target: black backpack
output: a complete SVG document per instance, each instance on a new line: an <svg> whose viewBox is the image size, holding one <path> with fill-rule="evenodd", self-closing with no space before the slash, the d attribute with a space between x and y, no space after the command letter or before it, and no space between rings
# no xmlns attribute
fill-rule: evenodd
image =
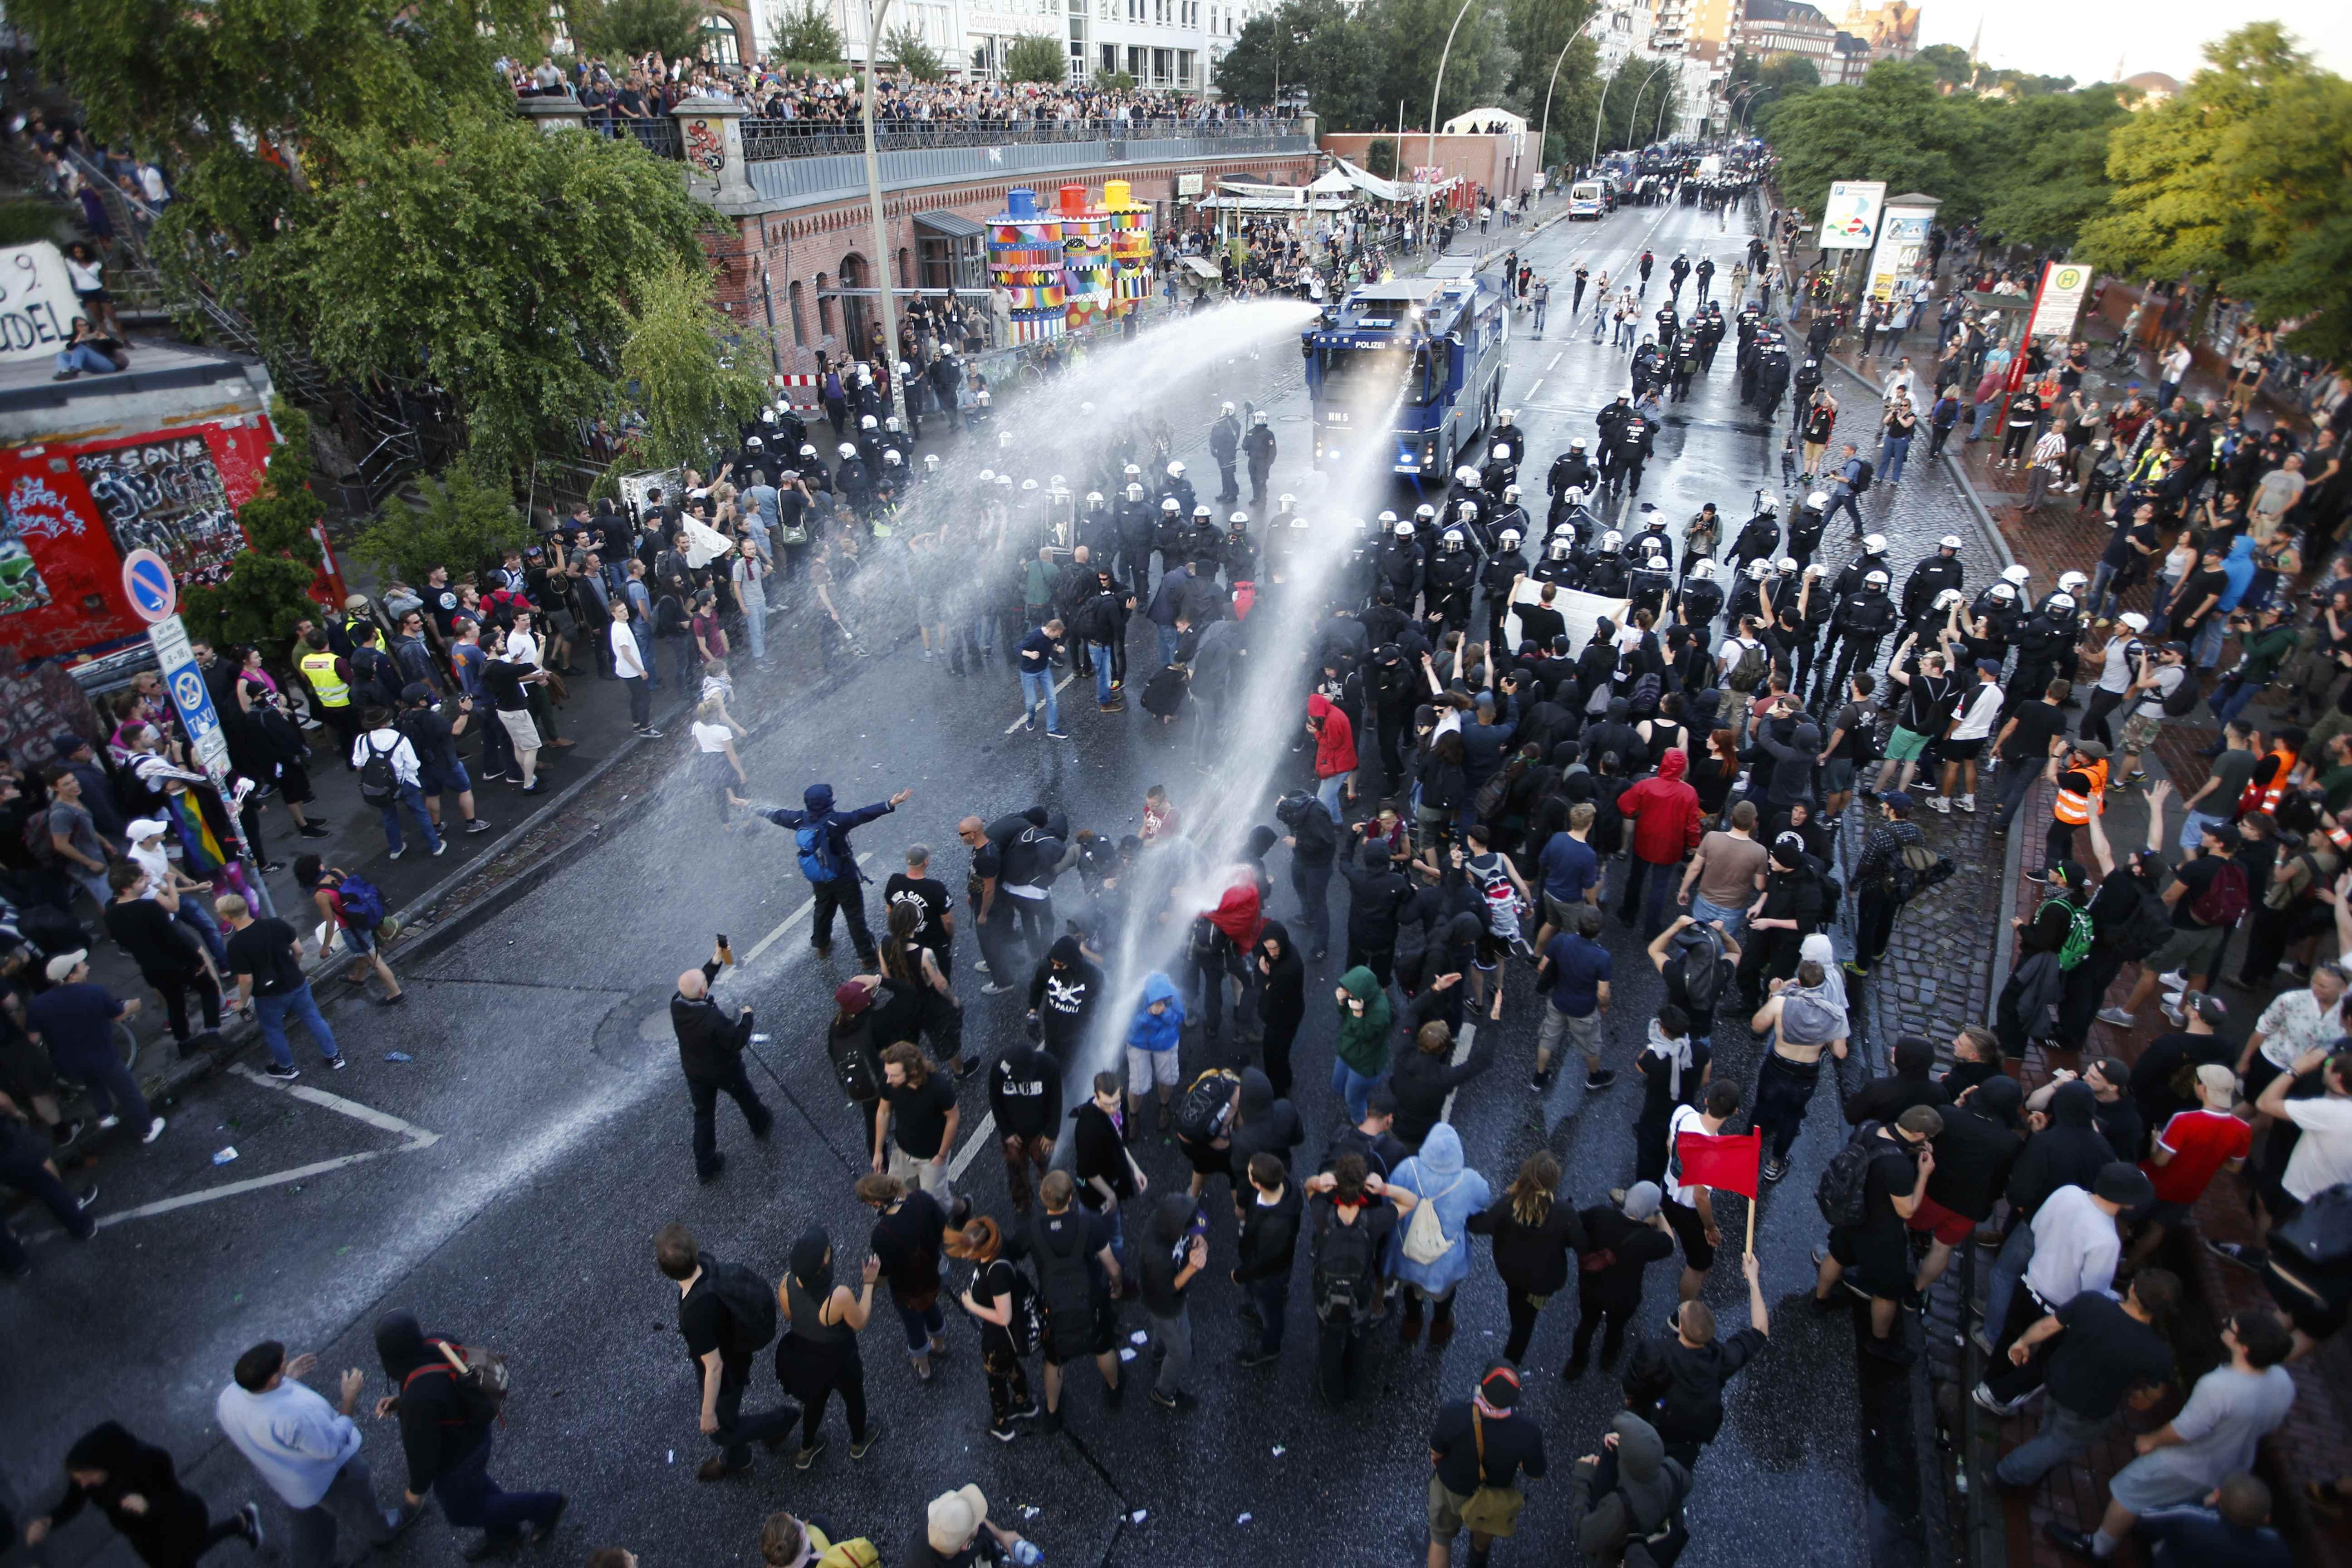
<svg viewBox="0 0 2352 1568"><path fill-rule="evenodd" d="M1076 1239L1069 1251L1059 1250L1054 1244L1042 1212L1033 1221L1031 1246L1038 1280L1037 1297L1043 1308L1045 1321L1060 1348L1077 1349L1091 1345L1094 1308L1093 1289L1087 1258L1084 1214L1074 1208L1068 1212L1067 1231Z"/></svg>
<svg viewBox="0 0 2352 1568"><path fill-rule="evenodd" d="M779 1313L775 1293L759 1273L745 1265L705 1260L706 1282L726 1309L730 1325L727 1352L736 1357L749 1357L773 1341L778 1331Z"/></svg>
<svg viewBox="0 0 2352 1568"><path fill-rule="evenodd" d="M398 791L398 777L393 763L391 747L380 749L371 735L363 738L367 756L360 768L358 779L361 796L368 804L380 806L388 805L395 800Z"/></svg>
<svg viewBox="0 0 2352 1568"><path fill-rule="evenodd" d="M1858 469L1851 484L1852 492L1858 495L1870 489L1874 480L1874 467L1869 459L1858 459Z"/></svg>
<svg viewBox="0 0 2352 1568"><path fill-rule="evenodd" d="M1951 877L1957 868L1948 857L1940 856L1923 843L1902 845L1877 871L1879 896L1899 903L1906 902Z"/></svg>
<svg viewBox="0 0 2352 1568"><path fill-rule="evenodd" d="M1312 1305L1319 1322L1349 1326L1370 1321L1380 1293L1375 1246L1369 1223L1341 1224L1335 1219L1325 1232L1312 1271Z"/></svg>
<svg viewBox="0 0 2352 1568"><path fill-rule="evenodd" d="M883 1076L868 1024L862 1021L847 1033L828 1030L827 1051L844 1092L856 1102L869 1104L879 1100Z"/></svg>
<svg viewBox="0 0 2352 1568"><path fill-rule="evenodd" d="M2202 688L2193 673L2184 666L2182 679L2175 689L2163 698L2160 705L2162 713L2168 718L2183 718L2193 712L2204 698Z"/></svg>
<svg viewBox="0 0 2352 1568"><path fill-rule="evenodd" d="M1178 1103L1174 1118L1174 1131L1185 1141L1196 1143L1208 1142L1217 1135L1219 1115L1230 1104L1232 1093L1240 1081L1238 1073L1229 1068L1213 1068L1199 1074Z"/></svg>
<svg viewBox="0 0 2352 1568"><path fill-rule="evenodd" d="M2133 912L2122 925L2108 931L2103 942L2107 952L2127 962L2135 962L2152 954L2168 940L2172 932L2170 911L2158 895L2143 887Z"/></svg>
<svg viewBox="0 0 2352 1568"><path fill-rule="evenodd" d="M1858 1226L1866 1219L1866 1180L1869 1163L1884 1147L1877 1136L1884 1124L1874 1120L1864 1121L1822 1171L1817 1184L1815 1196L1820 1212L1832 1226L1844 1228Z"/></svg>
<svg viewBox="0 0 2352 1568"><path fill-rule="evenodd" d="M1683 1006L1696 1026L1700 1021L1713 1017L1721 994L1723 950L1717 933L1706 927L1694 927L1703 934L1703 944L1684 949L1679 971Z"/></svg>

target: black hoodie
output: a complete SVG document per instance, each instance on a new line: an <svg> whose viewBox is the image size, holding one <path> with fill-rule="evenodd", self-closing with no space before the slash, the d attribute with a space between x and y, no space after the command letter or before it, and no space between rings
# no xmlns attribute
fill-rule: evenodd
<svg viewBox="0 0 2352 1568"><path fill-rule="evenodd" d="M1276 1097L1271 1081L1262 1069L1252 1066L1242 1070L1238 1114L1229 1129L1231 1166L1234 1193L1246 1194L1250 1189L1246 1170L1252 1155L1260 1152L1272 1153L1288 1169L1292 1163L1292 1151L1304 1142L1303 1123L1288 1099Z"/></svg>
<svg viewBox="0 0 2352 1568"><path fill-rule="evenodd" d="M1256 956L1266 962L1258 977L1259 993L1258 1003L1260 1024L1269 1035L1293 1035L1304 1020L1304 961L1285 924L1270 920L1261 923ZM1279 945L1279 957L1269 953L1265 943L1270 940ZM1308 816L1324 816L1318 809L1307 813Z"/></svg>
<svg viewBox="0 0 2352 1568"><path fill-rule="evenodd" d="M1492 1067L1501 1035L1499 1025L1487 1028L1486 1040L1475 1043L1470 1056L1457 1066L1451 1052L1423 1053L1410 1040L1393 1055L1389 1086L1399 1100L1392 1132L1406 1147L1417 1150L1442 1115L1446 1099L1457 1087ZM1437 1004L1467 989L1467 980L1444 991L1426 990L1407 1008L1406 1022L1410 1035L1417 1037L1420 1027L1440 1011Z"/></svg>
<svg viewBox="0 0 2352 1568"><path fill-rule="evenodd" d="M1412 896L1413 889L1404 877L1391 869L1388 850L1382 842L1362 844L1355 858L1341 858L1337 865L1352 889L1347 931L1350 946L1368 952L1391 952L1396 945L1398 921L1404 905Z"/></svg>
<svg viewBox="0 0 2352 1568"><path fill-rule="evenodd" d="M1029 989L1028 1008L1039 1017L1045 1048L1066 1061L1081 1047L1086 1027L1103 986L1102 972L1085 958L1077 937L1066 933L1054 942L1046 960L1036 966ZM1048 1121L1058 1121L1058 1112Z"/></svg>
<svg viewBox="0 0 2352 1568"><path fill-rule="evenodd" d="M1891 1124L1906 1110L1916 1106L1941 1107L1947 1099L1943 1089L1928 1077L1936 1060L1933 1044L1913 1035L1897 1040L1893 1052L1894 1076L1872 1079L1846 1099L1843 1115L1850 1125L1858 1126L1867 1120Z"/></svg>
<svg viewBox="0 0 2352 1568"><path fill-rule="evenodd" d="M448 1336L423 1334L414 1315L396 1311L378 1321L373 1335L383 1370L394 1386L404 1450L409 1468L408 1492L422 1496L435 1481L480 1447L488 1429L472 1419L457 1390L454 1374L434 1344Z"/></svg>
<svg viewBox="0 0 2352 1568"><path fill-rule="evenodd" d="M1063 1060L1048 1049L1022 1041L1003 1053L990 1073L989 1100L999 1137L1054 1137L1062 1119Z"/></svg>
<svg viewBox="0 0 2352 1568"><path fill-rule="evenodd" d="M105 1480L87 1489L69 1478L64 1498L47 1512L53 1526L63 1524L78 1514L86 1503L96 1505L148 1563L163 1568L192 1562L205 1523L201 1501L182 1489L169 1452L144 1443L118 1423L108 1420L79 1437L67 1453L65 1468L105 1471ZM147 1504L143 1513L125 1512L121 1500L136 1494Z"/></svg>
<svg viewBox="0 0 2352 1568"><path fill-rule="evenodd" d="M2095 1096L2088 1086L2077 1080L2060 1085L2047 1106L2048 1125L2031 1136L2011 1171L2005 1193L2016 1221L2028 1220L2052 1192L2065 1184L2092 1189L2101 1168L2116 1157L2094 1122Z"/></svg>

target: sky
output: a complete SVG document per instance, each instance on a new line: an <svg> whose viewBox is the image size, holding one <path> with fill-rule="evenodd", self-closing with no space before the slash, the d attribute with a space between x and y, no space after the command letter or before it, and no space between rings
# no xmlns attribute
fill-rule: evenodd
<svg viewBox="0 0 2352 1568"><path fill-rule="evenodd" d="M2352 6L2340 0L2259 0L2248 6L2216 5L2210 0L2079 0L2073 5L2049 4L2049 0L1921 0L1921 43L1968 47L1981 17L1983 58L1997 68L2074 78L2081 82L2113 79L2119 52L2126 75L2155 69L2185 80L2202 64L2202 47L2247 21L2277 20L2295 35L2322 68L2352 76Z"/></svg>

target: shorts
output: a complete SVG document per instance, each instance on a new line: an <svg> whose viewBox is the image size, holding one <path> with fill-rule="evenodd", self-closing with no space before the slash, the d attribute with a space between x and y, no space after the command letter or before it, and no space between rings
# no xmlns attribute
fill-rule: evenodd
<svg viewBox="0 0 2352 1568"><path fill-rule="evenodd" d="M1703 1274L1710 1269L1716 1258L1716 1247L1706 1240L1704 1221L1697 1209L1666 1197L1662 1203L1662 1211L1683 1249L1685 1267Z"/></svg>
<svg viewBox="0 0 2352 1568"><path fill-rule="evenodd" d="M374 952L378 945L377 931L373 928L362 928L346 924L341 929L341 936L345 952L354 955L364 955Z"/></svg>
<svg viewBox="0 0 2352 1568"><path fill-rule="evenodd" d="M1109 1353L1116 1349L1118 1336L1116 1305L1107 1294L1097 1293L1093 1298L1092 1321L1087 1326L1090 1332L1078 1333L1076 1345L1065 1343L1049 1322L1045 1337L1044 1358L1047 1364L1058 1368L1082 1359Z"/></svg>
<svg viewBox="0 0 2352 1568"><path fill-rule="evenodd" d="M1973 763L1979 760L1987 742L1987 737L1980 737L1971 740L1947 739L1940 744L1939 752L1942 761L1948 763Z"/></svg>
<svg viewBox="0 0 2352 1568"><path fill-rule="evenodd" d="M1591 907L1582 898L1572 901L1562 901L1545 891L1541 896L1545 922L1558 928L1569 926L1574 909Z"/></svg>
<svg viewBox="0 0 2352 1568"><path fill-rule="evenodd" d="M1874 1300L1900 1300L1912 1284L1906 1249L1896 1232L1894 1245L1890 1248L1884 1235L1865 1235L1869 1227L1838 1227L1831 1229L1828 1246L1830 1257L1845 1268L1844 1280Z"/></svg>
<svg viewBox="0 0 2352 1568"><path fill-rule="evenodd" d="M2152 1205L2144 1217L2148 1221L2169 1229L2188 1226L2192 1222L2193 1204L2158 1200Z"/></svg>
<svg viewBox="0 0 2352 1568"><path fill-rule="evenodd" d="M1231 1146L1219 1147L1213 1139L1196 1142L1180 1137L1177 1141L1194 1173L1204 1177L1231 1174ZM1175 1053L1159 1053L1162 1055L1171 1055Z"/></svg>
<svg viewBox="0 0 2352 1568"><path fill-rule="evenodd" d="M1890 736L1885 750L1885 759L1893 762L1912 761L1921 756L1928 742L1928 737L1897 724Z"/></svg>
<svg viewBox="0 0 2352 1568"><path fill-rule="evenodd" d="M2125 723L2119 735L2119 750L2135 753L2145 752L2155 742L2162 722L2158 713L2143 710L2134 713Z"/></svg>
<svg viewBox="0 0 2352 1568"><path fill-rule="evenodd" d="M427 798L443 794L463 794L473 788L462 761L453 756L454 757L420 759L419 771L420 790Z"/></svg>
<svg viewBox="0 0 2352 1568"><path fill-rule="evenodd" d="M1833 795L1850 793L1857 768L1854 760L1849 757L1833 757L1823 767L1822 786L1825 794Z"/></svg>
<svg viewBox="0 0 2352 1568"><path fill-rule="evenodd" d="M541 741L528 710L499 710L499 717L518 752L541 749Z"/></svg>
<svg viewBox="0 0 2352 1568"><path fill-rule="evenodd" d="M2219 965L2230 934L2230 928L2178 928L2158 950L2140 962L2144 972L2160 974L2177 970L2190 979L2213 975Z"/></svg>
<svg viewBox="0 0 2352 1568"><path fill-rule="evenodd" d="M1910 1229L1932 1234L1934 1239L1948 1247L1956 1247L1965 1243L1979 1224L1948 1208L1922 1193L1917 1207L1906 1222Z"/></svg>
<svg viewBox="0 0 2352 1568"><path fill-rule="evenodd" d="M1178 1084L1178 1052L1174 1049L1156 1051L1129 1047L1126 1049L1129 1092L1139 1098L1150 1091L1154 1085L1173 1088Z"/></svg>
<svg viewBox="0 0 2352 1568"><path fill-rule="evenodd" d="M1427 1511L1431 1541L1448 1543L1465 1528L1461 1513L1471 1503L1471 1494L1455 1494L1445 1487L1440 1478L1433 1473L1429 1485Z"/></svg>
<svg viewBox="0 0 2352 1568"><path fill-rule="evenodd" d="M2342 1330L2352 1312L2352 1300L2330 1306L2285 1282L2267 1262L2261 1272L2273 1298L2295 1328L2315 1341L2325 1341Z"/></svg>

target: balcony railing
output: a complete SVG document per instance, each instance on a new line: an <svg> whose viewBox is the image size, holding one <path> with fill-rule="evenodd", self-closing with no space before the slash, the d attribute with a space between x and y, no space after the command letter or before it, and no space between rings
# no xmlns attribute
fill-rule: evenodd
<svg viewBox="0 0 2352 1568"><path fill-rule="evenodd" d="M891 120L877 121L877 148L884 153L1136 141L1255 142L1270 147L1268 139L1298 136L1305 128L1295 119L1270 117L1234 119L1172 116L1115 120ZM860 123L748 117L740 121L745 160L751 163L864 153ZM683 155L676 121L666 116L647 119L590 119L590 128L607 137L632 136L655 155L676 160Z"/></svg>

